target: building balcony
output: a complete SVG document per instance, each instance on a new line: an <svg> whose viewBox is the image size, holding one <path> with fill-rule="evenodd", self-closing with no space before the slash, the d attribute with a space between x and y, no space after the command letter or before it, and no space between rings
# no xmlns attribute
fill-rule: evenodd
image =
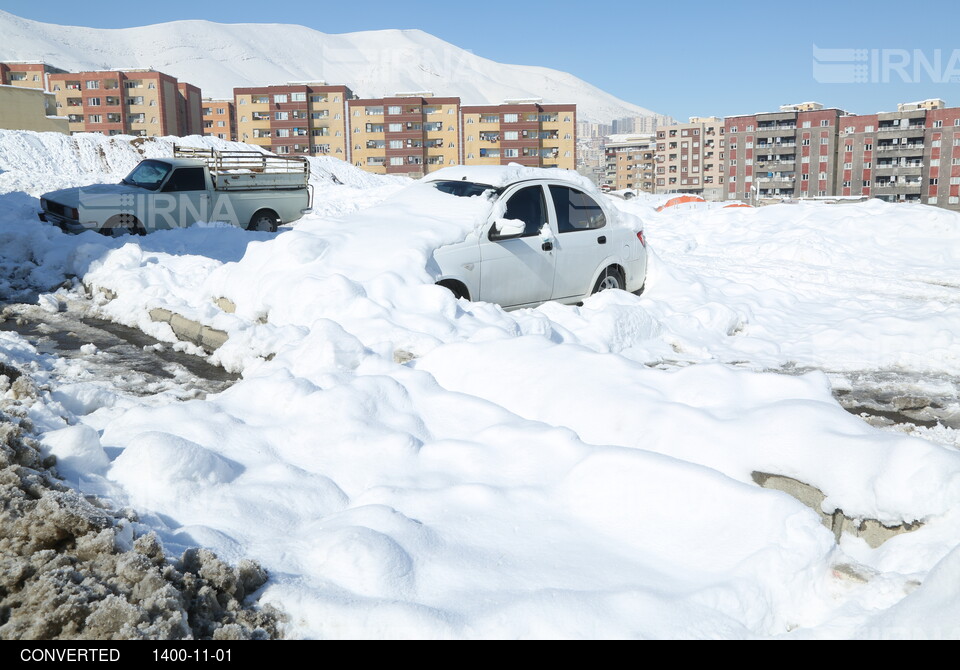
<svg viewBox="0 0 960 670"><path fill-rule="evenodd" d="M796 181L796 177L778 176L768 177L757 178L755 181L759 183L770 184L776 184L780 183L787 184L792 184Z"/></svg>
<svg viewBox="0 0 960 670"><path fill-rule="evenodd" d="M914 191L918 191L922 189L922 180L909 182L900 180L902 181L878 181L874 182L874 187L879 191L884 191L888 192L893 191L906 191L910 190Z"/></svg>
<svg viewBox="0 0 960 670"><path fill-rule="evenodd" d="M884 144L876 146L878 151L904 151L908 150L913 151L922 151L926 146L922 143L910 143L906 144L896 144L888 145Z"/></svg>
<svg viewBox="0 0 960 670"><path fill-rule="evenodd" d="M876 164L874 169L880 172L890 173L895 175L906 174L912 175L915 174L920 174L924 167L923 162L911 162L913 163L901 164Z"/></svg>
<svg viewBox="0 0 960 670"><path fill-rule="evenodd" d="M925 130L925 123L921 122L916 122L905 125L881 125L878 127L878 131L883 132L888 132L916 130Z"/></svg>

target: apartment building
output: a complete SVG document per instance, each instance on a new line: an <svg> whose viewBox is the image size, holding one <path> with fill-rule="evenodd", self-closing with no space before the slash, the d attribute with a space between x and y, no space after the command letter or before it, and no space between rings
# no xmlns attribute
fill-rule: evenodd
<svg viewBox="0 0 960 670"><path fill-rule="evenodd" d="M507 101L499 105L474 105L462 107L462 116L464 143L463 149L464 163L471 165L504 165L512 163L536 167L558 167L571 170L576 168L576 104L545 104L534 101Z"/></svg>
<svg viewBox="0 0 960 670"><path fill-rule="evenodd" d="M353 95L351 89L341 85L330 86L323 82L292 82L285 85L233 89L237 120L237 137L239 141L260 146L279 155L330 155L344 160L348 160L347 127L347 102Z"/></svg>
<svg viewBox="0 0 960 670"><path fill-rule="evenodd" d="M178 108L178 126L180 130L178 135L203 135L202 96L201 91L197 86L183 82L177 82L178 96L177 100Z"/></svg>
<svg viewBox="0 0 960 670"><path fill-rule="evenodd" d="M726 154L726 199L749 200L761 200L767 198L804 198L834 195L838 161L838 125L847 112L834 108L826 109L817 103L783 106L779 112L730 117L725 120Z"/></svg>
<svg viewBox="0 0 960 670"><path fill-rule="evenodd" d="M656 152L657 142L653 134L640 134L638 135L615 135L610 137L605 147L606 162L602 184L614 190L632 189L653 193L655 186Z"/></svg>
<svg viewBox="0 0 960 670"><path fill-rule="evenodd" d="M836 179L835 193L844 196L869 196L892 202L921 202L960 211L960 108L947 108L942 100L929 100L898 105L898 111L866 115L850 115L842 118L840 137L842 167Z"/></svg>
<svg viewBox="0 0 960 670"><path fill-rule="evenodd" d="M655 193L685 193L698 195L709 200L723 200L725 137L724 120L717 117L691 117L688 123L661 127L656 130L656 164Z"/></svg>
<svg viewBox="0 0 960 670"><path fill-rule="evenodd" d="M48 78L60 114L67 116L70 132L96 132L108 135L162 136L167 135L181 136L201 133L200 92L195 86L180 83L177 79L164 73L148 69L50 74Z"/></svg>
<svg viewBox="0 0 960 670"><path fill-rule="evenodd" d="M205 98L202 103L203 135L211 136L230 141L237 141L236 108L233 99L219 99Z"/></svg>
<svg viewBox="0 0 960 670"><path fill-rule="evenodd" d="M39 132L58 132L66 134L69 132L66 118L58 116L56 106L56 100L53 94L38 88L9 85L0 85L0 128L14 130L29 130Z"/></svg>
<svg viewBox="0 0 960 670"><path fill-rule="evenodd" d="M49 75L54 74L65 73L66 71L38 61L10 61L0 63L0 85L6 85L50 91L49 80Z"/></svg>
<svg viewBox="0 0 960 670"><path fill-rule="evenodd" d="M460 99L455 97L434 97L429 93L411 93L376 99L355 99L348 102L350 129L350 160L358 167L379 174L402 174L416 178L435 170L460 163Z"/></svg>

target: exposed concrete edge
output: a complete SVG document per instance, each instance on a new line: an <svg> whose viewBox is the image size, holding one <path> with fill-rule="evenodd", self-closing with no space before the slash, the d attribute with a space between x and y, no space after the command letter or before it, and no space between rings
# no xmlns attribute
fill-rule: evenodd
<svg viewBox="0 0 960 670"><path fill-rule="evenodd" d="M910 523L894 526L886 526L877 520L846 517L841 509L837 509L831 514L823 513L822 504L826 497L820 490L812 486L786 476L754 471L752 475L754 482L764 488L782 491L792 496L815 511L820 517L823 524L834 533L835 539L839 542L841 535L845 533L863 539L872 548L877 548L890 538L900 534L916 530L922 526L922 522Z"/></svg>
<svg viewBox="0 0 960 670"><path fill-rule="evenodd" d="M154 308L149 311L150 318L155 322L161 322L168 323L178 339L192 343L202 348L208 352L213 352L227 341L229 335L224 331L215 329L163 308ZM100 293L108 302L117 297L115 293L109 289L94 286L90 284L84 284L89 294ZM221 298L215 302L226 312L233 312L235 307L231 301Z"/></svg>
<svg viewBox="0 0 960 670"><path fill-rule="evenodd" d="M149 311L150 318L156 322L164 322L169 324L174 333L180 340L190 342L209 352L215 351L227 341L229 335L224 331L215 329L163 308L156 308Z"/></svg>

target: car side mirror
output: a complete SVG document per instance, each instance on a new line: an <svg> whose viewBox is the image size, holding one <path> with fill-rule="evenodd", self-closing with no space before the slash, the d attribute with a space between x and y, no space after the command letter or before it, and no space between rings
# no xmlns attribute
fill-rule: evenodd
<svg viewBox="0 0 960 670"><path fill-rule="evenodd" d="M494 222L491 229L491 239L509 239L519 237L525 232L525 223L519 220L498 218Z"/></svg>

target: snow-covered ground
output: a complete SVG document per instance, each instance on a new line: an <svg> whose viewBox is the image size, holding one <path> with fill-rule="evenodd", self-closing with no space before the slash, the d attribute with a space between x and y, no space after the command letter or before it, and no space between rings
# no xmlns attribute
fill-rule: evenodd
<svg viewBox="0 0 960 670"><path fill-rule="evenodd" d="M120 178L141 156L168 153L172 140L157 140L132 150L127 140L0 132L0 294L57 309L60 299L76 297L80 280L117 296L98 305L101 315L173 342L169 326L149 320L148 311L160 306L230 333L230 340L210 358L243 377L223 393L185 400L174 392L140 398L85 379L82 362L52 362L17 335L0 332L0 361L59 382L30 411L34 425L72 485L137 509L173 554L192 544L212 548L224 559L254 558L272 575L261 597L289 612L289 637L572 638L651 637L960 637L960 451L951 428L878 430L840 408L829 383L857 375L903 374L919 396L931 391L955 398L960 365L960 216L930 207L879 203L778 205L758 209L685 206L657 212L644 199L610 201L644 218L651 256L645 293L603 292L576 308L552 304L508 313L493 305L459 301L430 283L426 267L432 246L461 237L472 224L473 205L402 181L370 176L334 159L313 162L318 212L277 234L249 233L213 224L135 238L67 236L35 219L36 196L53 188ZM823 512L892 525L923 523L875 548L848 534L837 544L816 513L788 495L756 486L753 473L783 474L824 492ZM213 301L230 298L237 310L226 314Z"/></svg>

